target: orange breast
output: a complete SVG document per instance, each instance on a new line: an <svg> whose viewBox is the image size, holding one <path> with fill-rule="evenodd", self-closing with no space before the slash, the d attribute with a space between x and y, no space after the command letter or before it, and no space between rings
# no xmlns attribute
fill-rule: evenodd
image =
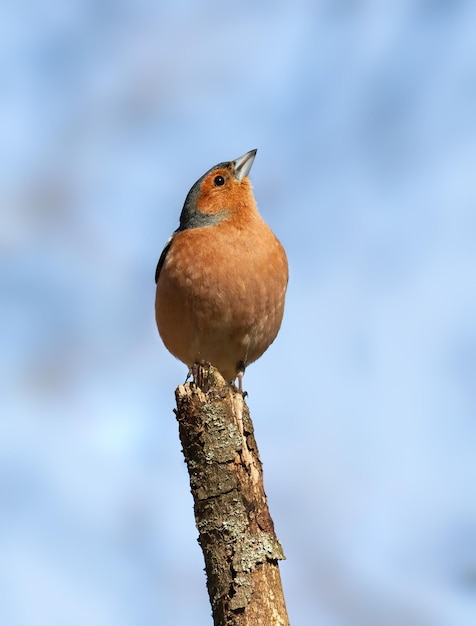
<svg viewBox="0 0 476 626"><path fill-rule="evenodd" d="M232 220L208 227L191 229L176 233L159 277L156 294L156 318L159 332L168 350L188 366L203 359L212 363L227 380L234 380L241 363L245 366L259 358L276 337L282 320L288 275L286 255L278 239L257 213L242 220Z"/></svg>

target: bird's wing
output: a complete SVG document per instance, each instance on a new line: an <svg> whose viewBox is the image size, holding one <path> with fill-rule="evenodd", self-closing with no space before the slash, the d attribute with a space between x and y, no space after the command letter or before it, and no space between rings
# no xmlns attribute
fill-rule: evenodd
<svg viewBox="0 0 476 626"><path fill-rule="evenodd" d="M173 238L175 233L169 237L169 238L161 254L156 268L155 275L155 283L157 284L160 274L162 268L165 261L165 259L170 248L172 244Z"/></svg>

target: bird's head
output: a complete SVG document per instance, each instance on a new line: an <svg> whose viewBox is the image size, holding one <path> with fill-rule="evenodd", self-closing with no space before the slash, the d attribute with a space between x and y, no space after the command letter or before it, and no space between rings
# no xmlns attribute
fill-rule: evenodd
<svg viewBox="0 0 476 626"><path fill-rule="evenodd" d="M213 225L225 220L233 213L247 207L254 209L256 207L248 175L253 163L257 150L253 149L233 161L219 163L206 172L192 187L187 196L181 213L179 231L194 228Z"/></svg>

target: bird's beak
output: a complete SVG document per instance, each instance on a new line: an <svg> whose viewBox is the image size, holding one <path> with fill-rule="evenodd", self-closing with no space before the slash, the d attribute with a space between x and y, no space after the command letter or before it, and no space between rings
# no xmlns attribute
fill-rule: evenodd
<svg viewBox="0 0 476 626"><path fill-rule="evenodd" d="M242 156L234 160L233 163L234 168L233 169L234 176L241 182L248 174L252 166L257 150L257 148L248 152Z"/></svg>

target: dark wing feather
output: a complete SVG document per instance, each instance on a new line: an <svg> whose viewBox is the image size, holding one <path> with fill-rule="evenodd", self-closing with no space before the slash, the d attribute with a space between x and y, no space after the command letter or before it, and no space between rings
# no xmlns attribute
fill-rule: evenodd
<svg viewBox="0 0 476 626"><path fill-rule="evenodd" d="M162 268L165 261L165 259L170 248L172 244L173 239L173 235L172 235L167 242L162 252L157 265L155 273L155 283L157 284L160 274Z"/></svg>

